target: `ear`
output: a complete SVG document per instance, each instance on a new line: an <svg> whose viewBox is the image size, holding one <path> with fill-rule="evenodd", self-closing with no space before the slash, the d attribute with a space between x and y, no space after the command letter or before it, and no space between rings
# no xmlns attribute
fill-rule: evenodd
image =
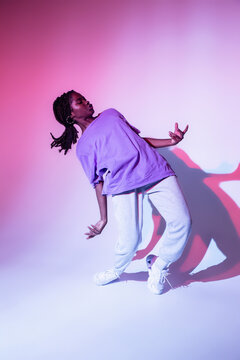
<svg viewBox="0 0 240 360"><path fill-rule="evenodd" d="M75 119L74 118L75 116L72 110L71 112L71 116L70 114L71 118Z"/></svg>

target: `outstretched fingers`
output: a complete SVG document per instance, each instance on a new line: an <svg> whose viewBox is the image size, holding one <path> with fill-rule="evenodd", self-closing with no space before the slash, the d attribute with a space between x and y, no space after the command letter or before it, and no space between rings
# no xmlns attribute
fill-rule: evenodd
<svg viewBox="0 0 240 360"><path fill-rule="evenodd" d="M184 135L186 133L189 127L189 125L187 125L185 129L183 131Z"/></svg>
<svg viewBox="0 0 240 360"><path fill-rule="evenodd" d="M95 234L99 234L100 232L95 225L91 225L91 227L88 226L89 229Z"/></svg>
<svg viewBox="0 0 240 360"><path fill-rule="evenodd" d="M189 127L189 126L188 124L182 132L178 127L178 123L176 121L175 126L175 131L174 132L182 135L183 137L187 131Z"/></svg>
<svg viewBox="0 0 240 360"><path fill-rule="evenodd" d="M90 226L92 227L88 226L88 227L90 231L87 233L84 234L88 236L87 239L88 239L100 234L101 232L102 231L98 230L96 226L92 225Z"/></svg>

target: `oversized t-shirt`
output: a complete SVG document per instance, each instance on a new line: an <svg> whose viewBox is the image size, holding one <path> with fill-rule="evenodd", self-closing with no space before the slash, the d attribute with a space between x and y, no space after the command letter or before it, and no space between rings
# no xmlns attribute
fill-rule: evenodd
<svg viewBox="0 0 240 360"><path fill-rule="evenodd" d="M175 174L173 170L164 157L159 154L157 150L149 145L144 139L139 136L140 130L129 124L125 118L120 112L113 108L109 108L103 112L89 124L77 142L76 150L76 154L93 188L101 181L104 181L102 195L116 194L137 188L162 179Z"/></svg>

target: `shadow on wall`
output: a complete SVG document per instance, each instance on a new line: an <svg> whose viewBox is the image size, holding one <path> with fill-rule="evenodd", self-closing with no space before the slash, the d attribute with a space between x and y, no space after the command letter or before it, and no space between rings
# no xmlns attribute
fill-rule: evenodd
<svg viewBox="0 0 240 360"><path fill-rule="evenodd" d="M233 173L227 174L213 174L204 172L198 165L193 162L183 150L176 148L172 151L166 149L159 151L166 159L176 173L181 188L188 205L192 219L192 228L189 240L180 259L171 265L170 272L173 273L171 283L174 287L191 284L191 282L200 281L206 282L230 278L240 274L240 210L236 203L220 188L219 184L223 181L240 180L240 165ZM190 274L200 263L204 256L212 239L214 239L218 248L227 257L221 263L207 268L192 275ZM153 209L154 231L150 242L146 248L138 251L133 260L141 259L150 253L158 241L161 241L161 235L164 231L163 220L154 207ZM147 280L147 272L140 272L137 280ZM137 279L137 274L132 274L132 279ZM129 278L129 274L125 274L124 278Z"/></svg>

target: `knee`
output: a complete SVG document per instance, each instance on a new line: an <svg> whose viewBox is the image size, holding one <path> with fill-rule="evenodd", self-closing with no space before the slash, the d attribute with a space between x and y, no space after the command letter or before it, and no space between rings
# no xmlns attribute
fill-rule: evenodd
<svg viewBox="0 0 240 360"><path fill-rule="evenodd" d="M130 255L130 254L134 254L135 253L137 248L138 248L138 242L133 243L135 244L129 244L128 247L127 245L125 249L126 253Z"/></svg>
<svg viewBox="0 0 240 360"><path fill-rule="evenodd" d="M135 253L137 248L138 248L138 239L135 240L137 241L130 241L124 244L118 243L116 244L115 248L115 252L122 255L130 255Z"/></svg>
<svg viewBox="0 0 240 360"><path fill-rule="evenodd" d="M181 222L183 227L188 231L190 231L192 227L192 218L191 216L188 212L184 214L181 218Z"/></svg>

